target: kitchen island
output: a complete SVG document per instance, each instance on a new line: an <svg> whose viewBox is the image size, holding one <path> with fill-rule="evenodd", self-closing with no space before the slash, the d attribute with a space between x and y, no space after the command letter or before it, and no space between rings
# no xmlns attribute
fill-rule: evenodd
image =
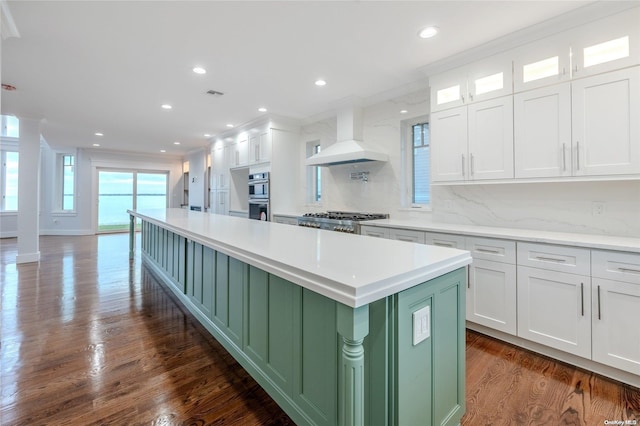
<svg viewBox="0 0 640 426"><path fill-rule="evenodd" d="M178 209L131 211L130 252L134 249L135 217L142 220L142 249L144 262L288 414L297 424L342 425L401 425L458 424L465 408L464 375L466 265L472 261L469 253L461 250L392 241Z"/></svg>

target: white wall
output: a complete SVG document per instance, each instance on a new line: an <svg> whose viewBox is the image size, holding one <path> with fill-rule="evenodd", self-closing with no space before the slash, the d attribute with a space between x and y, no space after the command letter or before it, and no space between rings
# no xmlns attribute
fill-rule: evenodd
<svg viewBox="0 0 640 426"><path fill-rule="evenodd" d="M201 211L205 211L205 192L208 188L206 182L207 178L206 174L208 149L204 148L199 150L189 153L187 157L189 164L189 207L194 206L200 207Z"/></svg>
<svg viewBox="0 0 640 426"><path fill-rule="evenodd" d="M170 207L180 207L182 192L182 159L178 157L172 157L156 155L140 155L136 154L82 149L70 152L76 154L76 211L72 213L66 212L56 212L55 194L56 192L55 179L57 154L70 151L59 151L46 147L43 152L41 188L44 197L41 201L40 228L40 235L80 235L93 234L96 228L97 214L97 172L99 168L128 169L146 171L169 172L169 191L168 196Z"/></svg>
<svg viewBox="0 0 640 426"><path fill-rule="evenodd" d="M429 90L425 89L363 108L363 139L366 145L375 147L389 155L389 161L384 163L378 162L359 163L327 167L322 168L322 205L310 204L301 199L301 211L337 210L379 212L401 214L403 210L402 182L404 178L402 164L401 140L402 130L402 121L428 114L429 108ZM306 151L305 146L307 141L320 140L323 149L336 142L336 118L334 117L303 126L301 130L301 163L303 164ZM356 171L369 171L368 182L350 179L350 173ZM301 176L306 176L306 167L303 165ZM400 110L407 110L407 114L401 114ZM306 189L301 192L306 194Z"/></svg>

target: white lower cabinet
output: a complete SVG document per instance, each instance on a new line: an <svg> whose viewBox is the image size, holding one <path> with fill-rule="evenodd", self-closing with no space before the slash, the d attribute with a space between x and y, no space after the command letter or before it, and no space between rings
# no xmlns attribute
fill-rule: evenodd
<svg viewBox="0 0 640 426"><path fill-rule="evenodd" d="M518 336L545 345L586 358L591 358L591 277L523 266L518 266L517 273L517 282Z"/></svg>
<svg viewBox="0 0 640 426"><path fill-rule="evenodd" d="M389 238L395 240L410 242L425 244L425 231L420 231L401 229L393 228L389 230Z"/></svg>
<svg viewBox="0 0 640 426"><path fill-rule="evenodd" d="M363 235L380 238L390 238L390 229L381 227L371 226L361 226L360 230L360 234Z"/></svg>
<svg viewBox="0 0 640 426"><path fill-rule="evenodd" d="M512 335L516 335L516 265L484 260L474 258L473 263L469 267L469 276L466 301L466 320L471 321Z"/></svg>
<svg viewBox="0 0 640 426"><path fill-rule="evenodd" d="M640 255L634 254L593 250L592 255L592 268L593 272L592 295L593 324L592 328L593 344L593 360L604 364L640 375Z"/></svg>
<svg viewBox="0 0 640 426"><path fill-rule="evenodd" d="M516 246L515 241L486 238L467 237L465 244L465 248L470 251L474 261L469 267L466 302L466 320L510 334L515 335L517 330L517 297L515 256Z"/></svg>

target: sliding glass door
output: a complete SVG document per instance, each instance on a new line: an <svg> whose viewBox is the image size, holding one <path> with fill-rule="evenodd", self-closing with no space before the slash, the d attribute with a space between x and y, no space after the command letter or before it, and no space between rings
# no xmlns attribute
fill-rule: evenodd
<svg viewBox="0 0 640 426"><path fill-rule="evenodd" d="M98 227L97 232L120 232L127 231L129 226L129 217L127 209L167 208L167 189L168 177L167 173L140 172L133 170L115 170L103 169L98 171Z"/></svg>

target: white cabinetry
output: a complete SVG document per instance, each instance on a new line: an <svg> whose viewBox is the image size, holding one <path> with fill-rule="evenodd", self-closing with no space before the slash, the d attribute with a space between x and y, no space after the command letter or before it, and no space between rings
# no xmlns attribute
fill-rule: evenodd
<svg viewBox="0 0 640 426"><path fill-rule="evenodd" d="M244 167L248 165L248 157L249 141L246 133L242 133L235 141L230 144L230 163L229 165L231 168Z"/></svg>
<svg viewBox="0 0 640 426"><path fill-rule="evenodd" d="M517 305L518 309L517 322L518 336L539 343L585 358L591 358L591 298L590 251L586 249L529 243L517 243L517 282L518 288Z"/></svg>
<svg viewBox="0 0 640 426"><path fill-rule="evenodd" d="M511 95L465 106L433 113L431 119L431 135L435 142L432 147L432 159L433 181L455 181L512 178L514 173L513 166L513 99Z"/></svg>
<svg viewBox="0 0 640 426"><path fill-rule="evenodd" d="M529 178L563 176L571 175L572 171L571 122L571 91L569 82L521 93L514 95L515 163L515 178Z"/></svg>
<svg viewBox="0 0 640 426"><path fill-rule="evenodd" d="M640 255L633 254L593 250L592 255L592 296L593 324L592 328L593 344L593 360L640 376Z"/></svg>
<svg viewBox="0 0 640 426"><path fill-rule="evenodd" d="M465 249L465 238L464 236L449 234L439 233L425 232L425 238L426 244L452 248Z"/></svg>
<svg viewBox="0 0 640 426"><path fill-rule="evenodd" d="M469 267L469 277L467 285L466 310L466 320L474 322L515 336L517 327L516 316L517 296L515 254L515 242L503 240L469 237L466 242L466 248L470 251L474 261Z"/></svg>
<svg viewBox="0 0 640 426"><path fill-rule="evenodd" d="M384 238L389 239L390 237L390 229L381 227L373 226L368 226L364 225L360 227L360 234L363 235L380 238Z"/></svg>
<svg viewBox="0 0 640 426"><path fill-rule="evenodd" d="M640 66L621 70L577 80L572 83L572 126L576 163L575 175L607 175L640 173Z"/></svg>
<svg viewBox="0 0 640 426"><path fill-rule="evenodd" d="M389 238L395 240L410 242L425 244L425 232L421 231L410 230L404 229L393 228L389 230Z"/></svg>
<svg viewBox="0 0 640 426"><path fill-rule="evenodd" d="M268 129L252 135L249 139L249 148L250 164L254 164L268 162L271 160L271 151L272 147L271 140L271 134L270 129Z"/></svg>

